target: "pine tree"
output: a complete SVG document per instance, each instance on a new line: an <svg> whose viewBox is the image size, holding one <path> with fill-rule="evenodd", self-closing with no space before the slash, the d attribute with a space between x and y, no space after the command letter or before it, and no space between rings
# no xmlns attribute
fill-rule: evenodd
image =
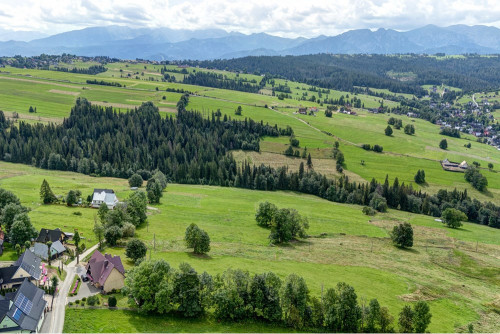
<svg viewBox="0 0 500 334"><path fill-rule="evenodd" d="M310 153L309 152L307 159L307 165L308 169L312 169L313 167L313 165Z"/></svg>
<svg viewBox="0 0 500 334"><path fill-rule="evenodd" d="M385 130L385 135L387 136L391 136L393 133L393 131L390 125L388 125Z"/></svg>
<svg viewBox="0 0 500 334"><path fill-rule="evenodd" d="M40 197L44 205L45 204L49 204L53 203L57 201L56 197L52 191L47 181L44 179L41 186L40 191Z"/></svg>

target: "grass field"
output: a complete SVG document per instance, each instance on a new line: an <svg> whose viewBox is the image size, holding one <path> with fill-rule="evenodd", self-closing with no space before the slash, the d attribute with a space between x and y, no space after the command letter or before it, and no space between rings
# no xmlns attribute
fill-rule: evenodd
<svg viewBox="0 0 500 334"><path fill-rule="evenodd" d="M461 229L453 230L446 228L431 217L395 211L373 217L364 216L359 206L332 203L312 196L288 192L267 192L228 188L170 184L156 210L151 210L148 224L137 229L137 237L145 241L151 249L151 258L163 258L176 268L182 262L188 262L199 272L219 273L229 268L242 268L254 273L272 270L283 278L292 271L304 277L313 296L319 296L322 288L332 287L339 281L347 282L355 287L358 297L367 300L376 297L395 317L404 304L423 299L429 302L433 316L430 328L432 332L464 331L468 323L473 322L477 331L499 332L498 304L500 280L500 230L467 223ZM0 187L13 191L20 197L23 204L32 208L30 215L36 228L47 227L61 227L65 230L79 229L84 236L88 247L96 242L91 233L96 210L55 205L43 206L38 198L39 187L43 178L47 180L56 194L64 194L71 189L80 189L85 197L94 187L111 188L116 191L119 199L126 199L130 192L125 180L89 177L73 173L46 171L27 166L1 162L0 167ZM90 332L94 331L119 332L153 331L199 331L280 331L284 329L255 324L223 324L215 322L209 317L187 325L184 320L170 317L148 318L129 311L117 310L68 309L65 332ZM269 231L257 226L254 219L255 210L259 203L268 200L280 207L293 207L309 219L311 238L282 247L270 247L267 238ZM210 254L205 257L195 256L186 249L182 240L185 229L190 223L195 223L208 232L212 241ZM388 239L388 232L395 223L409 220L415 227L415 245L409 252L395 248ZM125 259L123 248L110 248L106 250ZM125 268L129 268L134 264L124 259ZM82 216L74 216L73 211L82 211ZM103 319L111 318L119 320L111 322ZM318 237L322 233L326 233L326 237ZM102 320L88 321L95 318Z"/></svg>

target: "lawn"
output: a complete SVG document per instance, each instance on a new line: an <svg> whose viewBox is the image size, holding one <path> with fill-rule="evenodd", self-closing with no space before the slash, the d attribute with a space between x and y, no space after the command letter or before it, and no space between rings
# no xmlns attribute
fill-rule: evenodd
<svg viewBox="0 0 500 334"><path fill-rule="evenodd" d="M290 328L284 328L273 325L256 322L227 323L219 322L212 318L192 319L188 319L172 316L141 315L134 311L122 310L96 309L95 310L68 308L66 311L66 319L64 329L64 333L156 333L160 332L179 333L215 333L232 332L236 333L265 332L269 333L274 332L291 332Z"/></svg>

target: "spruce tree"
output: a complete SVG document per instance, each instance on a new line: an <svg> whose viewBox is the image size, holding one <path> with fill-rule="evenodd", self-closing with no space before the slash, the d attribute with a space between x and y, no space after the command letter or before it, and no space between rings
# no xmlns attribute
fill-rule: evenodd
<svg viewBox="0 0 500 334"><path fill-rule="evenodd" d="M49 204L53 203L57 201L56 197L52 191L47 181L44 179L41 186L40 191L40 197L44 205L45 204Z"/></svg>

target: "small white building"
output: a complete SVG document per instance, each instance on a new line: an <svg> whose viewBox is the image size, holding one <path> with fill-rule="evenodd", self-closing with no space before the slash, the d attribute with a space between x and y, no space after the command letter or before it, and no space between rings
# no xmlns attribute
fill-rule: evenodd
<svg viewBox="0 0 500 334"><path fill-rule="evenodd" d="M119 202L117 197L113 190L109 189L94 189L94 190L91 207L98 208L103 204L106 204L108 208L112 210L118 203Z"/></svg>

